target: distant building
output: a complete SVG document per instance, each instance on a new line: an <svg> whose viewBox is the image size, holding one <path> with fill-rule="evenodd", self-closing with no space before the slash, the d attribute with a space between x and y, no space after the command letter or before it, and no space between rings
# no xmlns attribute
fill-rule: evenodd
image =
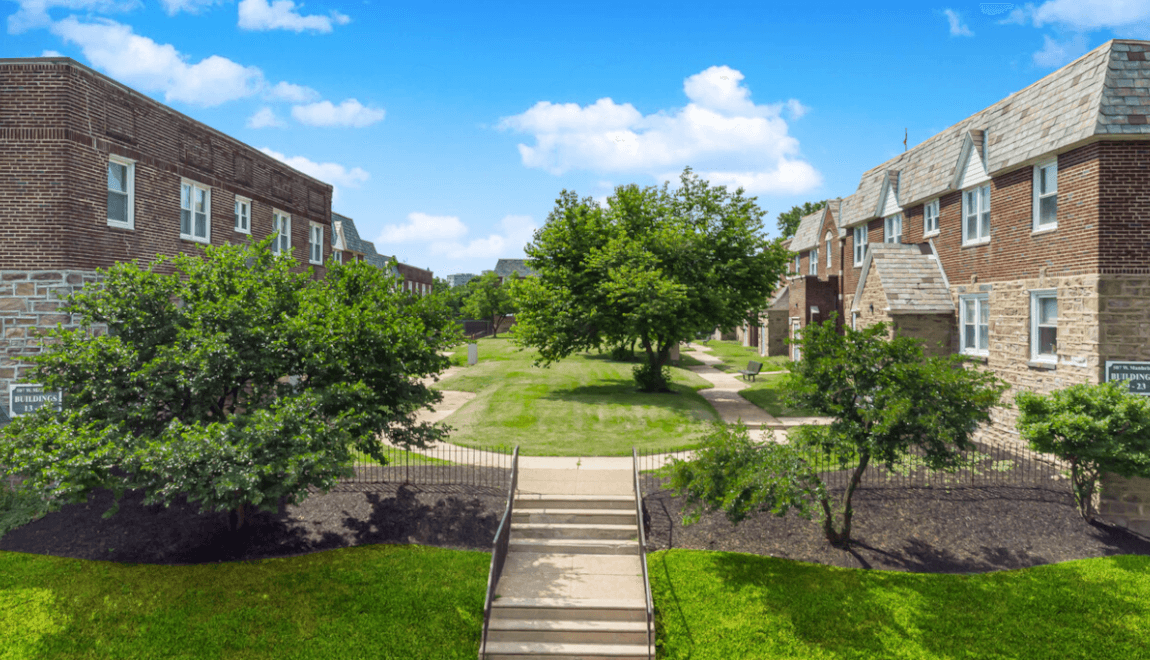
<svg viewBox="0 0 1150 660"><path fill-rule="evenodd" d="M520 277L531 277L537 275L536 271L527 266L525 259L499 259L494 270L497 276L503 281L510 277L512 273L516 273Z"/></svg>
<svg viewBox="0 0 1150 660"><path fill-rule="evenodd" d="M453 274L445 276L450 287L464 286L473 279L480 277L478 275L470 273L460 273L458 274Z"/></svg>
<svg viewBox="0 0 1150 660"><path fill-rule="evenodd" d="M333 239L332 243L333 259L341 264L350 261L364 261L383 270L388 270L395 275L404 278L401 286L404 290L420 295L426 295L432 292L434 277L432 271L418 268L397 262L395 258L378 254L373 242L362 240L353 219L333 212Z"/></svg>

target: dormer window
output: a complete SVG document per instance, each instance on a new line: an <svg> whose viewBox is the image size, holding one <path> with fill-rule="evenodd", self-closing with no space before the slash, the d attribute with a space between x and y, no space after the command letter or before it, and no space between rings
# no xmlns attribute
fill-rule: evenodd
<svg viewBox="0 0 1150 660"><path fill-rule="evenodd" d="M854 244L854 267L861 267L866 254L868 238L868 234L866 225L862 225L854 228L853 232Z"/></svg>
<svg viewBox="0 0 1150 660"><path fill-rule="evenodd" d="M902 235L902 214L895 214L884 219L884 243L900 243Z"/></svg>
<svg viewBox="0 0 1150 660"><path fill-rule="evenodd" d="M817 276L818 264L818 248L813 248L809 254L809 264L808 275Z"/></svg>
<svg viewBox="0 0 1150 660"><path fill-rule="evenodd" d="M984 185L963 191L963 245L978 244L988 242L990 238L990 201L991 189L990 185Z"/></svg>
<svg viewBox="0 0 1150 660"><path fill-rule="evenodd" d="M832 267L832 235L829 231L825 236L826 262L826 266L828 270Z"/></svg>

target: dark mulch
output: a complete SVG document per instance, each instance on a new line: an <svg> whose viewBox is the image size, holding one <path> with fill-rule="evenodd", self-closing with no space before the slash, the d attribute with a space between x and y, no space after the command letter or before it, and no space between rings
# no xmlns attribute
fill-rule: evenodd
<svg viewBox="0 0 1150 660"><path fill-rule="evenodd" d="M380 543L412 543L489 551L506 504L506 489L475 485L405 485L401 483L357 483L340 485L328 494L315 493L299 505L281 505L276 513L248 510L245 527L238 532L231 531L228 513L198 513L198 506L181 501L169 507L142 504L143 493L125 493L118 513L107 519L101 517L114 500L110 491L95 491L85 504L69 504L0 538L0 550L132 563L185 564L291 556L342 547Z"/></svg>
<svg viewBox="0 0 1150 660"><path fill-rule="evenodd" d="M854 496L853 546L848 550L835 548L826 541L820 524L791 513L781 518L767 513L757 514L734 527L721 512L705 515L696 525L682 526L682 500L654 486L644 500L650 519L649 549L680 548L744 552L836 566L933 573L965 573L1012 569L1085 558L1124 554L1150 555L1150 541L1102 523L1088 524L1079 515L1068 485L1053 483L1040 487L999 486L936 488L897 488L863 487Z"/></svg>

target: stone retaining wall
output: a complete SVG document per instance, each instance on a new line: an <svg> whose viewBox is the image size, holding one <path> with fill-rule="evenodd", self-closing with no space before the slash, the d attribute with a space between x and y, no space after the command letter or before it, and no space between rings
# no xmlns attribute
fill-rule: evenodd
<svg viewBox="0 0 1150 660"><path fill-rule="evenodd" d="M21 359L41 352L40 334L61 324L65 327L74 327L79 318L59 311L67 297L85 285L98 280L98 275L93 271L54 270L50 271L0 271L0 406L9 411L9 385L16 382L26 374L32 366Z"/></svg>
<svg viewBox="0 0 1150 660"><path fill-rule="evenodd" d="M1150 479L1136 478L1129 479L1111 474L1104 474L1101 480L1098 503L1099 516L1106 521L1144 536L1150 537Z"/></svg>

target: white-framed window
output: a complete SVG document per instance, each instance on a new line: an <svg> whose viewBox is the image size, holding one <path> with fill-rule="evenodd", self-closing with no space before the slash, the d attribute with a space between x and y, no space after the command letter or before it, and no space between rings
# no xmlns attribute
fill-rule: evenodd
<svg viewBox="0 0 1150 660"><path fill-rule="evenodd" d="M988 355L989 325L989 305L988 294L960 295L961 352L970 354L983 355Z"/></svg>
<svg viewBox="0 0 1150 660"><path fill-rule="evenodd" d="M240 196L235 196L234 221L234 227L235 231L248 234L252 233L250 221L251 215L251 200Z"/></svg>
<svg viewBox="0 0 1150 660"><path fill-rule="evenodd" d="M800 271L801 259L801 255L796 253L795 256L793 272L797 275Z"/></svg>
<svg viewBox="0 0 1150 660"><path fill-rule="evenodd" d="M317 223L311 222L309 229L309 263L322 265L323 261L323 254L322 254L324 235L323 226Z"/></svg>
<svg viewBox="0 0 1150 660"><path fill-rule="evenodd" d="M180 238L201 242L210 243L211 237L211 189L205 185L186 180L181 182L181 205Z"/></svg>
<svg viewBox="0 0 1150 660"><path fill-rule="evenodd" d="M334 261L338 264L343 264L342 251L334 251L332 254Z"/></svg>
<svg viewBox="0 0 1150 660"><path fill-rule="evenodd" d="M291 247L291 215L273 209L272 217L273 221L272 232L277 234L272 243L272 253L278 255L287 255Z"/></svg>
<svg viewBox="0 0 1150 660"><path fill-rule="evenodd" d="M931 236L939 233L939 200L936 199L929 202L924 205L924 236Z"/></svg>
<svg viewBox="0 0 1150 660"><path fill-rule="evenodd" d="M830 232L828 232L825 237L826 261L826 266L828 270L832 267L832 236Z"/></svg>
<svg viewBox="0 0 1150 660"><path fill-rule="evenodd" d="M991 188L989 184L963 191L963 245L974 244L990 241L990 215L991 211L990 198Z"/></svg>
<svg viewBox="0 0 1150 660"><path fill-rule="evenodd" d="M1057 228L1057 160L1036 165L1034 169L1033 200L1033 231Z"/></svg>
<svg viewBox="0 0 1150 660"><path fill-rule="evenodd" d="M1057 327L1058 313L1057 294L1056 290L1037 290L1031 292L1031 358L1036 361L1055 362L1057 358Z"/></svg>
<svg viewBox="0 0 1150 660"><path fill-rule="evenodd" d="M808 274L817 276L818 266L818 248L813 248L809 254L809 263Z"/></svg>
<svg viewBox="0 0 1150 660"><path fill-rule="evenodd" d="M854 267L861 267L866 254L868 239L868 233L866 225L862 225L854 228L853 232L854 244Z"/></svg>
<svg viewBox="0 0 1150 660"><path fill-rule="evenodd" d="M130 229L134 229L134 161L110 154L107 166L107 225Z"/></svg>
<svg viewBox="0 0 1150 660"><path fill-rule="evenodd" d="M902 235L902 214L895 214L884 219L884 243L900 243Z"/></svg>

